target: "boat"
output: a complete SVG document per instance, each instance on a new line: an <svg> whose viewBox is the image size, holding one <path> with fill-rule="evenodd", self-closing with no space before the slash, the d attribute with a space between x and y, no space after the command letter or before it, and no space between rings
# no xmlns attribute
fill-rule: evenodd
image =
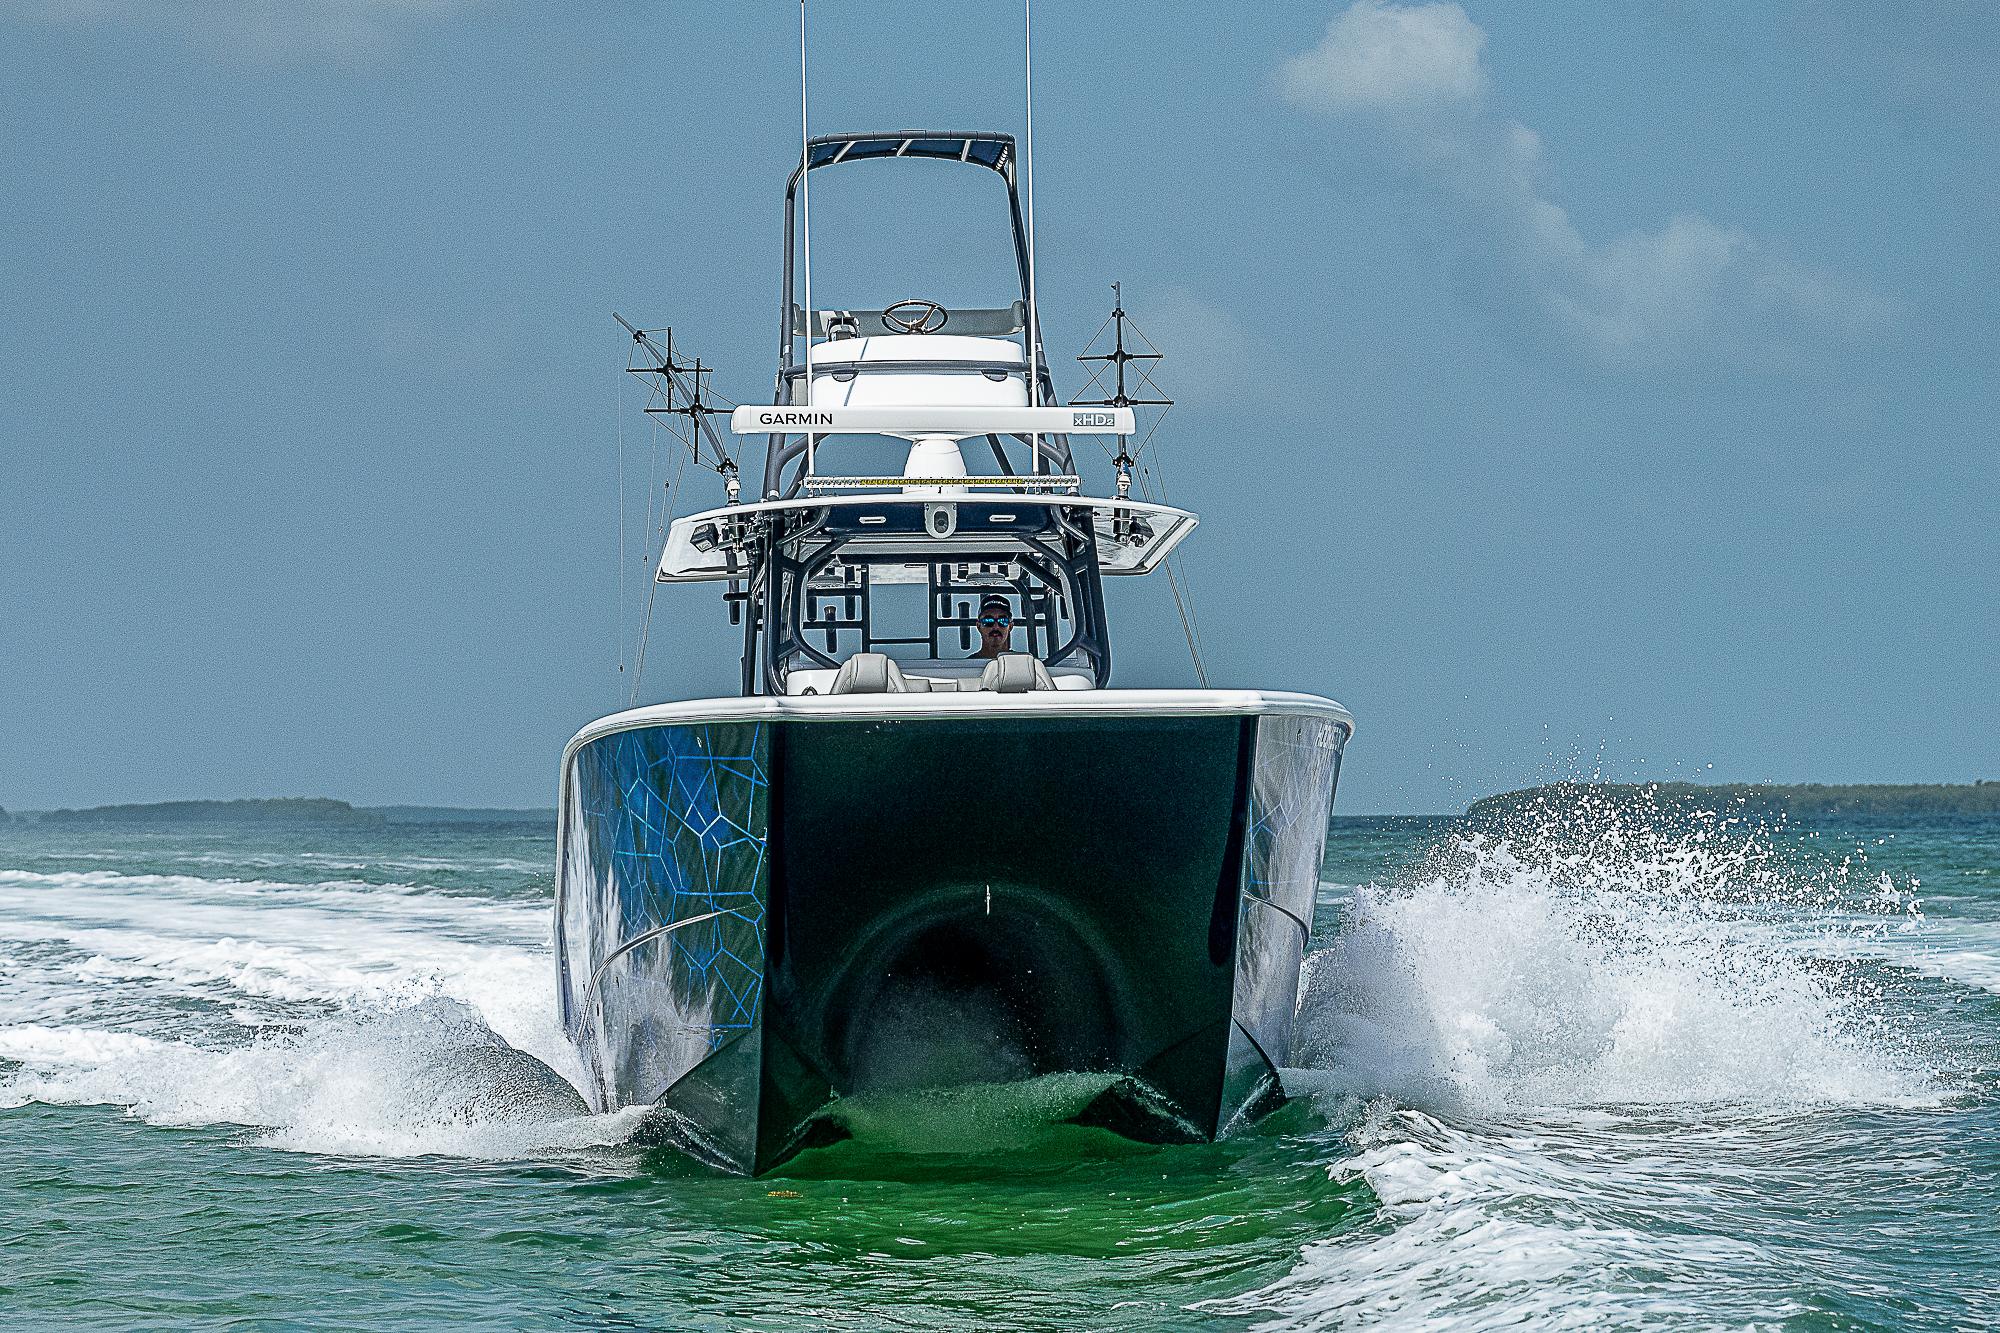
<svg viewBox="0 0 2000 1333"><path fill-rule="evenodd" d="M697 446L726 459L723 502L672 521L656 569L660 583L719 587L742 637L739 694L636 706L584 725L562 755L555 938L562 1016L598 1112L641 1106L667 1139L721 1169L756 1175L844 1132L829 1109L864 1092L1092 1075L1075 1120L1146 1142L1207 1142L1253 1120L1280 1101L1331 804L1352 716L1320 696L1244 688L1115 688L1107 581L1156 574L1197 524L1194 512L1131 495L1135 416L1120 302L1116 393L1065 404L1043 353L1033 267L1032 202L1024 221L1015 138L1005 133L903 131L807 137L787 190L775 400L726 410L705 403L702 370L637 328ZM794 250L812 176L825 171L905 169L913 161L952 163L1000 182L1014 247L1008 288L980 309L905 299L866 309L816 309ZM1117 442L1116 475L1104 494L1088 494L1071 443L1093 436ZM728 440L762 438L766 458L750 499ZM884 442L905 455L900 469L877 465Z"/></svg>

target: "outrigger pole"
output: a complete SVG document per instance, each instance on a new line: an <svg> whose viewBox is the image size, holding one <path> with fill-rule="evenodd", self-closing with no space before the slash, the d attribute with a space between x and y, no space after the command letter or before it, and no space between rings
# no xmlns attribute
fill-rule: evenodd
<svg viewBox="0 0 2000 1333"><path fill-rule="evenodd" d="M1042 359L1042 342L1035 277L1035 235L1033 174L1032 24L1031 0L1024 0L1024 89L1025 117L1022 166L1024 176L1027 283L1028 287L1029 401L1031 406L1041 405L1040 366ZM1030 437L1032 471L1042 471L1040 442L1038 433Z"/></svg>
<svg viewBox="0 0 2000 1333"><path fill-rule="evenodd" d="M810 203L811 151L808 115L808 65L807 0L800 0L800 79L802 244L803 250L805 322L804 340L805 402L808 408L812 407L814 390L813 361L813 334L812 267L810 241ZM806 476L816 473L816 434L808 431L806 438Z"/></svg>

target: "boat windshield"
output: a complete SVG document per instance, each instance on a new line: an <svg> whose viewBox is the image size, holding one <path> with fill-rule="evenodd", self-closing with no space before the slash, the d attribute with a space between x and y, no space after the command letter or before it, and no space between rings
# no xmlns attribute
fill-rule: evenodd
<svg viewBox="0 0 2000 1333"><path fill-rule="evenodd" d="M981 605L996 597L1006 600L1011 623L1008 650L1031 654L1050 667L1078 667L1090 672L1103 652L1102 628L1094 597L1078 595L1077 572L1065 561L1028 555L966 553L962 558L912 559L906 556L845 557L835 550L795 572L781 601L771 646L780 671L834 669L859 652L882 653L904 662L962 662L973 657L981 642Z"/></svg>

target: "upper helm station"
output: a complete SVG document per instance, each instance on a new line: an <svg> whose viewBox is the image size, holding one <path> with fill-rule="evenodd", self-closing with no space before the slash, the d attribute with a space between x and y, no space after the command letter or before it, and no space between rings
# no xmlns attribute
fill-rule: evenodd
<svg viewBox="0 0 2000 1333"><path fill-rule="evenodd" d="M747 695L1000 689L1089 689L1108 685L1112 661L1101 578L1155 570L1197 521L1188 511L1126 499L1083 497L1070 445L1071 435L1130 435L1133 411L1121 403L1060 406L1039 341L1030 247L1016 186L1014 139L1006 134L902 133L815 137L787 188L784 288L775 404L736 408L731 429L767 437L759 499L688 515L671 524L656 577L665 582L727 581L732 620L743 627L742 692ZM995 173L1005 185L1017 282L1011 301L975 310L914 298L872 309L809 309L793 247L805 172L873 160L911 158L954 162ZM1014 610L1013 657L997 669L975 657L980 600L998 592ZM858 462L886 437L908 446L900 473L870 473Z"/></svg>

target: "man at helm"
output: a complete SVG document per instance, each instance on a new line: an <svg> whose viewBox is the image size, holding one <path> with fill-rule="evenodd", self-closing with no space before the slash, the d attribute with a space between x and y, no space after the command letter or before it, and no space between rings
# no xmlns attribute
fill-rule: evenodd
<svg viewBox="0 0 2000 1333"><path fill-rule="evenodd" d="M995 659L1010 650L1012 626L1011 604L1007 598L997 593L989 593L981 601L978 620L980 639L979 647L971 656L975 659Z"/></svg>

